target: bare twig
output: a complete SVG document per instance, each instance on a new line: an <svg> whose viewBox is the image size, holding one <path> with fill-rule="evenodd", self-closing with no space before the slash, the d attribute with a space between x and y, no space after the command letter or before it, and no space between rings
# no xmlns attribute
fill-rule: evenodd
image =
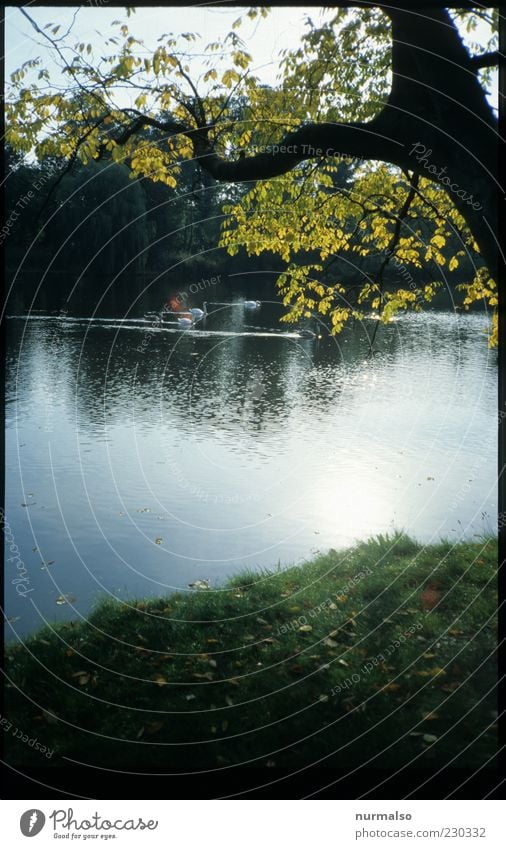
<svg viewBox="0 0 506 849"><path fill-rule="evenodd" d="M380 310L383 299L383 274L392 257L400 236L401 228L402 224L408 213L412 202L415 196L419 180L419 175L415 173L408 175L410 188L398 215L390 243L385 253L385 257L376 275L376 283L379 289L380 301ZM373 347L380 321L380 319L377 319L370 343L369 348L369 356L373 355Z"/></svg>

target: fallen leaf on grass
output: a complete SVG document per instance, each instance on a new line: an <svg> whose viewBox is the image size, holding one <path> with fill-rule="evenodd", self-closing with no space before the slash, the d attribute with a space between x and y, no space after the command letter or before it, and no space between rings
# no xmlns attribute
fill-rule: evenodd
<svg viewBox="0 0 506 849"><path fill-rule="evenodd" d="M199 590L206 590L210 589L210 584L208 580L202 579L198 579L188 584L188 588Z"/></svg>
<svg viewBox="0 0 506 849"><path fill-rule="evenodd" d="M436 581L434 582L430 582L425 588L420 597L424 610L432 610L440 601L442 594L440 591L441 584Z"/></svg>
<svg viewBox="0 0 506 849"><path fill-rule="evenodd" d="M194 673L192 677L200 679L205 679L211 681L215 680L214 679L214 675L210 672L205 672L207 673Z"/></svg>
<svg viewBox="0 0 506 849"><path fill-rule="evenodd" d="M156 733L158 731L163 727L164 723L163 721L154 721L146 723L146 728L146 732L151 735Z"/></svg>
<svg viewBox="0 0 506 849"><path fill-rule="evenodd" d="M228 706L235 706L235 704L231 697L227 695L225 698L225 701Z"/></svg>
<svg viewBox="0 0 506 849"><path fill-rule="evenodd" d="M401 688L401 685L393 682L384 686L383 689L384 690L388 692L392 692L397 691Z"/></svg>
<svg viewBox="0 0 506 849"><path fill-rule="evenodd" d="M339 660L338 658L338 663L343 666L347 667L349 666L348 662L341 658Z"/></svg>
<svg viewBox="0 0 506 849"><path fill-rule="evenodd" d="M325 638L323 641L323 645L327 646L328 647L334 648L338 646L338 642L330 638Z"/></svg>
<svg viewBox="0 0 506 849"><path fill-rule="evenodd" d="M163 685L169 684L168 683L167 679L163 676L159 674L156 674L158 675L152 676L150 680L156 683L160 686L165 686Z"/></svg>
<svg viewBox="0 0 506 849"><path fill-rule="evenodd" d="M313 629L314 628L310 625L306 624L301 626L300 626L298 630L302 633L308 633L312 631Z"/></svg>

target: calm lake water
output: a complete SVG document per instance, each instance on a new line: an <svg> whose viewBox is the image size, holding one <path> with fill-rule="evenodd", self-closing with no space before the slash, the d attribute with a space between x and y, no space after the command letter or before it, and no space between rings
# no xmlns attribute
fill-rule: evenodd
<svg viewBox="0 0 506 849"><path fill-rule="evenodd" d="M272 567L303 561L318 551L345 546L374 534L403 529L423 541L466 538L496 530L496 355L487 348L484 316L435 313L405 316L378 331L375 356L368 358L367 335L374 330L374 321L366 321L334 339L303 340L277 321L282 309L274 303L249 312L239 303L215 307L198 329L183 332L173 325L157 328L139 318L124 320L32 316L8 319L6 486L5 517L22 560L7 561L6 595L7 639L27 633L47 621L83 616L104 593L121 598L168 593L205 577L213 588L238 569ZM12 582L25 568L24 596Z"/></svg>

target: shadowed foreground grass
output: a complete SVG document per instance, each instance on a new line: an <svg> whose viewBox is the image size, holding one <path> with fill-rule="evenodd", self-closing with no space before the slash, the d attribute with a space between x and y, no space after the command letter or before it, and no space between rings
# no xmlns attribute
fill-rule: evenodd
<svg viewBox="0 0 506 849"><path fill-rule="evenodd" d="M372 540L345 551L332 551L305 565L271 573L243 573L219 590L199 590L126 603L103 601L84 623L69 622L42 629L24 644L7 647L6 667L11 683L6 690L5 717L54 752L50 759L8 732L4 735L9 763L47 767L60 763L62 756L111 768L173 768L187 771L244 764L249 766L300 767L324 759L320 765L348 769L367 763L371 767L390 768L412 763L413 767L477 766L494 757L496 745L495 703L496 589L497 549L495 540L423 547L401 534Z"/></svg>

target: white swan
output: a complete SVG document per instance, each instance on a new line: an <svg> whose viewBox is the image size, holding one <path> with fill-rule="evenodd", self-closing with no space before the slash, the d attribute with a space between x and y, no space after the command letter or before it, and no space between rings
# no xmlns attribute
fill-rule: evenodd
<svg viewBox="0 0 506 849"><path fill-rule="evenodd" d="M192 308L188 311L192 314L194 320L199 320L207 316L207 300L203 304L203 309L197 308Z"/></svg>
<svg viewBox="0 0 506 849"><path fill-rule="evenodd" d="M244 307L250 309L255 309L261 306L261 302L256 300L245 300L244 303Z"/></svg>

